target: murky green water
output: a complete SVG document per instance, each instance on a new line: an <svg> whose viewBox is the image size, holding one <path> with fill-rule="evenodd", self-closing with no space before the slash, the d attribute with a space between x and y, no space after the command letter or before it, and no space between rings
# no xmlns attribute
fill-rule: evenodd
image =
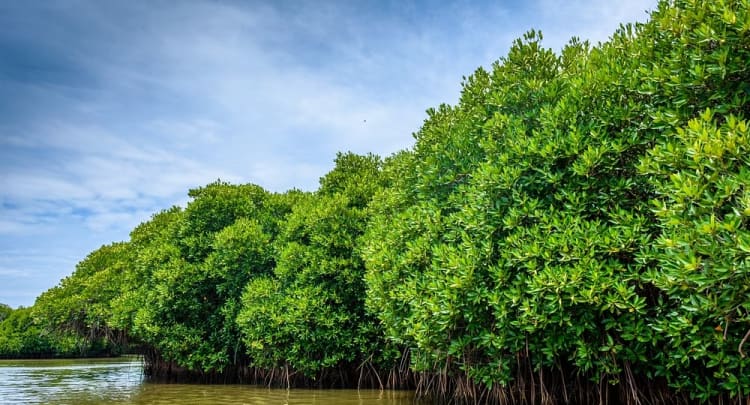
<svg viewBox="0 0 750 405"><path fill-rule="evenodd" d="M0 404L208 404L371 404L394 405L416 404L413 394L407 391L350 390L297 390L272 389L243 385L207 385L161 384L144 381L142 377L142 365L139 358L122 358L116 359L54 360L0 360Z"/></svg>

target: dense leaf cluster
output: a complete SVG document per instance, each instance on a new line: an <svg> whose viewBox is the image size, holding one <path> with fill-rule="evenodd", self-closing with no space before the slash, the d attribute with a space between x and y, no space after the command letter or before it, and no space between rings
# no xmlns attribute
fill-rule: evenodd
<svg viewBox="0 0 750 405"><path fill-rule="evenodd" d="M578 377L622 386L634 397L653 387L635 377L661 378L694 398L705 399L724 394L747 396L750 391L750 361L741 350L750 327L750 264L747 247L749 226L747 208L750 176L746 115L750 112L750 16L747 2L663 1L646 24L622 26L608 42L593 48L574 39L557 55L541 46L541 35L534 31L514 43L508 55L487 71L480 69L465 81L459 105L434 109L418 134L404 182L383 192L372 219L366 243L368 306L380 316L388 335L413 348L413 365L420 371L462 374L489 387L507 386L523 378L565 386ZM542 370L556 377L543 378Z"/></svg>
<svg viewBox="0 0 750 405"><path fill-rule="evenodd" d="M614 394L622 402L747 398L750 393L750 79L750 3L746 0L662 0L648 23L622 26L607 42L594 46L574 38L558 54L542 46L542 34L533 30L514 43L506 57L465 79L458 104L430 109L413 148L383 160L371 155L338 154L335 168L322 178L317 192L270 193L257 186L216 183L191 191L188 207L165 210L132 231L130 241L102 247L80 263L74 273L39 298L34 308L0 312L0 354L17 353L26 336L43 336L53 330L87 344L119 346L134 340L171 365L207 374L232 369L281 370L315 380L329 373L382 371L408 361L423 391L477 400L562 402L605 400Z"/></svg>

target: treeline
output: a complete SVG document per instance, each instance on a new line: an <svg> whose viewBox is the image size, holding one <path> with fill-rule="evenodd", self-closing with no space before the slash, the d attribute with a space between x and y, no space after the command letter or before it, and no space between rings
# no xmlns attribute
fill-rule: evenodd
<svg viewBox="0 0 750 405"><path fill-rule="evenodd" d="M131 349L121 344L115 345L105 339L98 337L94 339L75 332L48 328L48 324L44 320L33 316L34 308L19 307L15 310L4 304L0 304L0 359L17 358L84 357L106 357L120 355L123 349Z"/></svg>
<svg viewBox="0 0 750 405"><path fill-rule="evenodd" d="M132 231L129 241L102 247L80 263L72 275L39 297L33 308L14 311L0 325L0 353L19 326L39 328L36 334L63 333L89 344L116 347L135 342L146 351L153 374L182 372L212 381L242 380L284 385L412 387L432 398L505 403L679 403L750 399L750 126L750 4L747 0L713 1L662 1L646 24L624 25L606 42L595 46L574 39L557 54L541 45L542 34L531 30L488 70L479 69L464 81L459 104L430 109L413 148L383 160L373 155L340 154L316 192L270 193L257 186L215 183L190 191L191 203L158 213Z"/></svg>

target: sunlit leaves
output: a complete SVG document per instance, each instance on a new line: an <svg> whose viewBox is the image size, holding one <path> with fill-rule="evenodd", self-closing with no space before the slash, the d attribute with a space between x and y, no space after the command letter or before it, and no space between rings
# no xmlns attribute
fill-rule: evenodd
<svg viewBox="0 0 750 405"><path fill-rule="evenodd" d="M746 246L750 233L747 216L743 215L746 205L747 191L750 187L750 137L747 122L731 115L722 118L723 124L717 125L713 111L707 110L683 127L677 128L674 138L667 144L653 148L641 164L641 171L653 179L657 192L653 205L664 230L650 256L657 260L658 266L646 274L646 278L666 293L669 299L664 310L664 317L654 321L671 349L663 373L676 384L696 387L695 396L710 397L724 390L735 393L750 384L742 370L750 365L750 360L741 356L738 349L750 323L750 254ZM702 364L721 380L715 387L701 384L700 376L686 371L697 363Z"/></svg>
<svg viewBox="0 0 750 405"><path fill-rule="evenodd" d="M412 348L412 363L418 370L463 373L488 386L513 380L515 359L519 354L535 368L557 368L566 363L595 381L621 382L623 367L645 375L667 376L672 386L699 398L749 391L747 381L737 377L744 364L726 352L747 332L746 277L748 198L746 179L750 173L744 121L732 115L749 114L748 3L738 1L716 2L662 2L647 24L623 25L608 42L594 47L573 39L559 56L541 46L541 34L531 31L488 71L481 69L465 80L460 103L427 111L430 116L416 136L410 175L376 198L366 241L368 303L379 315L390 338ZM718 372L715 376L686 370L702 361ZM675 353L662 353L664 342L672 342ZM710 124L713 113L722 127Z"/></svg>
<svg viewBox="0 0 750 405"><path fill-rule="evenodd" d="M321 179L321 186L317 193L297 200L281 227L278 238L274 241L275 267L268 277L258 278L250 282L242 296L242 309L237 319L249 355L255 364L262 367L288 366L310 377L314 377L329 368L359 364L382 350L377 328L373 328L373 318L364 310L364 266L358 247L367 219L367 206L374 193L381 189L381 160L374 155L362 156L350 154L338 154L335 168Z"/></svg>

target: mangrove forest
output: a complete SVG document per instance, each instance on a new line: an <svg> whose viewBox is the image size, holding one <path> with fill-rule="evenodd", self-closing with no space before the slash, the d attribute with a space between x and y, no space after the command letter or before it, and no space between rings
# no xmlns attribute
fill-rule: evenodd
<svg viewBox="0 0 750 405"><path fill-rule="evenodd" d="M133 229L128 240L103 246L82 259L71 275L41 295L30 309L0 306L0 357L103 356L135 351L144 355L149 377L210 383L238 382L287 387L372 387L411 389L434 401L484 403L749 403L750 395L750 0L664 0L651 12L648 22L622 25L606 42L594 44L573 37L559 52L544 47L542 33L532 30L514 42L506 56L464 78L458 103L428 109L423 125L414 132L414 146L387 157L340 152L315 191L270 192L255 184L231 184L219 181L189 191L189 204L165 209Z"/></svg>

